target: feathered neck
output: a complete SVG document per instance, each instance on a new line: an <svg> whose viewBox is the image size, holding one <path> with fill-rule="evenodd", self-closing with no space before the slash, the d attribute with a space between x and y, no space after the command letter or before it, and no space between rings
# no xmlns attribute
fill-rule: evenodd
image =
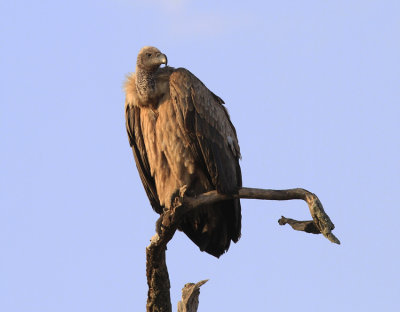
<svg viewBox="0 0 400 312"><path fill-rule="evenodd" d="M150 72L140 69L137 65L135 73L128 75L124 85L126 96L126 100L128 104L139 106L150 106L155 108L159 105L159 100L169 94L169 78L175 68L171 67L162 67L153 72Z"/></svg>
<svg viewBox="0 0 400 312"><path fill-rule="evenodd" d="M143 102L147 102L149 101L154 97L156 88L156 84L154 75L157 69L153 70L147 70L142 68L138 66L136 66L136 89L139 97Z"/></svg>

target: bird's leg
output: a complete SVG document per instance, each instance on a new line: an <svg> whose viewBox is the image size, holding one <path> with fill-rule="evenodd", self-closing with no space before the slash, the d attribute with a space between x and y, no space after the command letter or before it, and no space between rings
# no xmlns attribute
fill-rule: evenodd
<svg viewBox="0 0 400 312"><path fill-rule="evenodd" d="M182 199L185 195L188 187L187 185L183 185L179 190L179 194Z"/></svg>
<svg viewBox="0 0 400 312"><path fill-rule="evenodd" d="M155 230L158 235L160 235L161 234L163 225L162 226L163 217L163 213L158 219L156 222L155 226Z"/></svg>
<svg viewBox="0 0 400 312"><path fill-rule="evenodd" d="M184 198L186 194L188 186L187 185L183 185L182 187L174 192L171 197L171 209L175 212L176 212L176 208L181 207L182 207L184 202Z"/></svg>

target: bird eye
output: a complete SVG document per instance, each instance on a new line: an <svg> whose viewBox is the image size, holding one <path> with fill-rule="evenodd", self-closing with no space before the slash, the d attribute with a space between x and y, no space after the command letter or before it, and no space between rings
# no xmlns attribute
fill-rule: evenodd
<svg viewBox="0 0 400 312"><path fill-rule="evenodd" d="M151 57L151 53L147 53L147 57Z"/></svg>

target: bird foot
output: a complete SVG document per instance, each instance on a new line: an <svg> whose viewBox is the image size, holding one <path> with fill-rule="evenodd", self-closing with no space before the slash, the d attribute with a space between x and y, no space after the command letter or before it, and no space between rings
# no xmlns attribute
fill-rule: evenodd
<svg viewBox="0 0 400 312"><path fill-rule="evenodd" d="M172 207L176 208L176 207L184 205L183 204L184 198L188 187L186 186L188 185L185 185L183 186L173 194L171 199L172 201Z"/></svg>
<svg viewBox="0 0 400 312"><path fill-rule="evenodd" d="M181 187L179 191L179 194L182 199L184 197L188 187L189 186L185 185Z"/></svg>

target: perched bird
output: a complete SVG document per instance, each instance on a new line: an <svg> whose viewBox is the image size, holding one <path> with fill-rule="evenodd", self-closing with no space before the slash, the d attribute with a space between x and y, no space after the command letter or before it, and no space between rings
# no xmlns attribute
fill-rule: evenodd
<svg viewBox="0 0 400 312"><path fill-rule="evenodd" d="M231 122L223 100L212 92L195 76L184 68L174 68L167 66L167 57L156 48L147 46L138 53L135 73L127 77L125 84L126 100L125 107L126 127L130 144L132 148L138 171L148 197L153 208L159 214L170 207L183 188L186 196L195 196L215 189L222 194L236 194L242 185L241 171L239 164L240 152L236 131ZM239 198L204 206L187 213L179 227L201 250L218 257L228 250L231 241L237 242L241 234L241 208Z"/></svg>

